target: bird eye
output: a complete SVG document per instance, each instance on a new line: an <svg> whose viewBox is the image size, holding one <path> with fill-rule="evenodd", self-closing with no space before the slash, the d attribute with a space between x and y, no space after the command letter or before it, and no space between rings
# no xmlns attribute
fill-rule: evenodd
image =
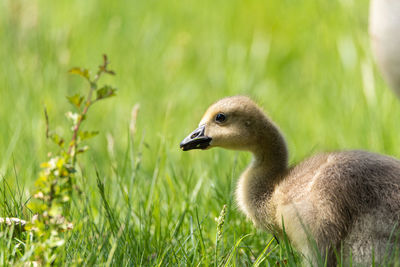
<svg viewBox="0 0 400 267"><path fill-rule="evenodd" d="M217 122L221 123L225 121L226 120L226 116L222 113L220 113L216 115L215 120Z"/></svg>

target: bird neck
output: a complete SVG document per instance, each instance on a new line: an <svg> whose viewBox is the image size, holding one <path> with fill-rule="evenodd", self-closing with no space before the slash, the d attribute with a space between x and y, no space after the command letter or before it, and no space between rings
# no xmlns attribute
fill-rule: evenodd
<svg viewBox="0 0 400 267"><path fill-rule="evenodd" d="M288 168L288 153L286 143L278 128L273 125L268 125L269 128L264 129L264 133L261 133L258 139L259 145L251 151L254 156L254 160L241 176L237 189L237 200L241 209L247 216L251 218L256 225L266 226L266 218L271 217L271 212L269 201L276 184L280 182Z"/></svg>
<svg viewBox="0 0 400 267"><path fill-rule="evenodd" d="M250 151L253 153L254 159L253 163L251 164L250 169L254 175L258 176L262 176L264 177L259 179L267 180L269 184L273 184L279 182L282 173L286 171L288 167L288 151L285 139L284 138L277 126L276 126L271 122L265 123L265 127L259 130L257 138L257 145Z"/></svg>

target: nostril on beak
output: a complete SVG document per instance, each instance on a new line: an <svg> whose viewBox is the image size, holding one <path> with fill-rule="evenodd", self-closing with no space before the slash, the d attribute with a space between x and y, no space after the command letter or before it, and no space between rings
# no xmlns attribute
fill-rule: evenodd
<svg viewBox="0 0 400 267"><path fill-rule="evenodd" d="M189 137L192 139L197 137L198 135L199 137L200 132L196 132L194 133Z"/></svg>

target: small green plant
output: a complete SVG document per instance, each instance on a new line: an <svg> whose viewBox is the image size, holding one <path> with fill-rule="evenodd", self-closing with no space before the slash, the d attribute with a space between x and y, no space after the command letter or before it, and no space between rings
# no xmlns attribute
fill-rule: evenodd
<svg viewBox="0 0 400 267"><path fill-rule="evenodd" d="M74 108L74 111L67 112L67 117L71 120L72 126L72 133L69 141L49 130L49 122L47 112L45 109L46 127L46 136L52 140L57 144L58 150L49 156L49 160L41 164L42 171L35 183L35 188L32 201L28 204L30 209L35 213L34 218L26 225L25 229L31 233L32 239L31 244L34 248L31 259L45 265L57 263L57 252L65 245L66 239L64 233L73 228L73 221L68 221L72 195L80 192L76 183L77 161L78 155L87 151L88 147L82 144L84 141L98 134L98 131L82 131L82 124L87 118L87 114L91 106L99 101L115 95L116 89L108 85L99 87L99 79L105 74L109 74L114 75L115 73L108 69L108 60L106 55L103 55L103 63L93 77L92 77L87 69L73 68L69 72L73 74L77 74L83 77L89 84L89 88L86 98L79 93L67 98Z"/></svg>

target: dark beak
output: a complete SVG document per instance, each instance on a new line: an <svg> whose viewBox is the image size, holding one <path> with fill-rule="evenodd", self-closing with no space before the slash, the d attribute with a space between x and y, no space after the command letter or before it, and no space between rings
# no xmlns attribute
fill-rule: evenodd
<svg viewBox="0 0 400 267"><path fill-rule="evenodd" d="M201 125L184 139L180 144L180 148L184 151L195 149L205 149L209 146L212 139L212 138L205 135L205 125Z"/></svg>

